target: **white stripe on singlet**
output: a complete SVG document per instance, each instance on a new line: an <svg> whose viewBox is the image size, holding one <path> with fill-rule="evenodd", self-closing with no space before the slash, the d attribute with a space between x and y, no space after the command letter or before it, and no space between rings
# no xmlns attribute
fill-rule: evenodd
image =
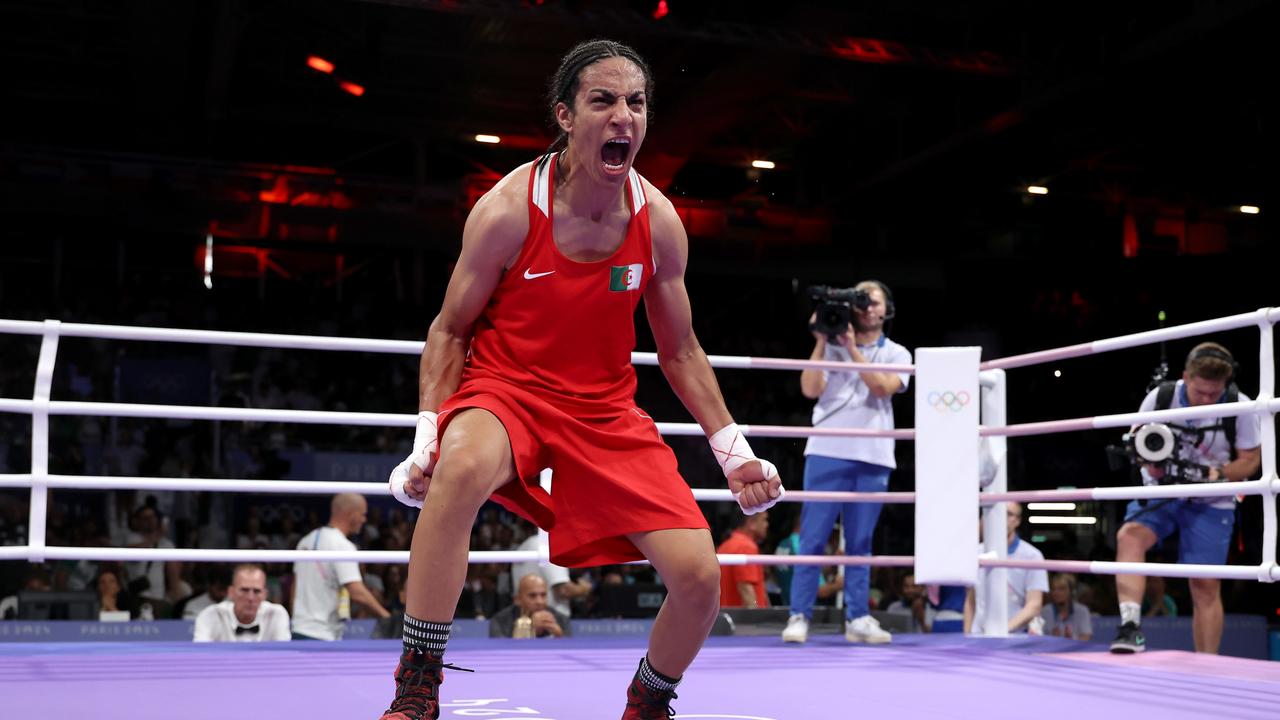
<svg viewBox="0 0 1280 720"><path fill-rule="evenodd" d="M629 172L629 183L632 195L632 201L633 215L638 214L646 202L641 179L637 172L633 168Z"/></svg>
<svg viewBox="0 0 1280 720"><path fill-rule="evenodd" d="M548 206L551 159L552 154L547 154L535 165L534 172L533 196L532 201L547 218L551 217Z"/></svg>

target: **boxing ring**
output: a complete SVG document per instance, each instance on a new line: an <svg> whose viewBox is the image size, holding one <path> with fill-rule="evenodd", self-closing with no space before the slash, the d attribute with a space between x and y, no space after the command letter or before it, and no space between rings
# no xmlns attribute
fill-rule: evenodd
<svg viewBox="0 0 1280 720"><path fill-rule="evenodd" d="M988 626L1005 626L1005 569L1013 567L1072 572L1277 581L1275 495L1280 489L1276 465L1273 330L1280 308L1263 308L1255 312L984 362L980 366L982 427L996 472L980 495L984 546L975 563L987 568ZM849 717L854 713L881 712L923 718L1009 718L1160 713L1163 718L1273 718L1280 703L1280 664L1177 652L1152 652L1118 661L1101 645L1027 636L1004 637L998 630L987 636L897 635L889 646L852 646L838 636L814 636L806 646L784 646L777 637L712 637L681 686L677 717L764 720ZM6 717L199 718L238 714L324 718L376 717L390 697L398 641L354 641L329 644L0 644L0 716ZM59 338L68 337L419 355L423 344L416 342L0 320L0 333L40 336L42 340L31 399L0 398L0 411L32 416L31 473L0 475L0 487L30 489L28 544L0 548L0 560L44 560L274 562L352 560L367 563L406 563L408 552L106 548L49 546L45 536L49 489L112 489L388 495L385 483L52 475L49 471L49 416L62 415L415 427L416 415L57 401L50 398ZM1252 326L1260 331L1258 398L1254 401L1023 424L1006 423L1004 370ZM1263 502L1262 562L1254 566L1226 566L1007 559L1005 501L1113 500L1261 495ZM1262 425L1262 478L1245 482L1009 492L1004 458L1006 438L1253 413ZM543 643L463 638L450 642L450 659L481 672L447 674L441 718L600 718L620 713L624 687L646 642L638 637L578 638ZM913 566L914 556L720 556L721 564ZM916 371L915 367L711 355L714 368ZM816 436L917 438L913 428L882 431L742 424L746 436L794 438ZM917 493L846 493L791 491L783 501L914 503ZM471 552L472 563L547 562L539 552ZM656 423L664 435L703 435L696 423ZM698 501L734 501L728 490L695 490ZM634 364L657 365L653 353L633 353Z"/></svg>

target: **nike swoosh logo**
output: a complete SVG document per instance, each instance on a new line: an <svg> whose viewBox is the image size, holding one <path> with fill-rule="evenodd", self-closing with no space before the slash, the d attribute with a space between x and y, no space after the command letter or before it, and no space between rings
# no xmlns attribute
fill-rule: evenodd
<svg viewBox="0 0 1280 720"><path fill-rule="evenodd" d="M531 273L529 269L525 269L523 276L525 280L530 280L549 275L554 273L555 271L550 271L538 273Z"/></svg>

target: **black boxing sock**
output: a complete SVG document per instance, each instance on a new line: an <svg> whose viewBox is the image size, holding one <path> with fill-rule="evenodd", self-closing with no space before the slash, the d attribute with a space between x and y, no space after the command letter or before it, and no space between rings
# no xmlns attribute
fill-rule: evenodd
<svg viewBox="0 0 1280 720"><path fill-rule="evenodd" d="M665 694L672 692L682 679L669 677L652 668L646 655L642 660L638 669L637 674L642 684L653 692Z"/></svg>
<svg viewBox="0 0 1280 720"><path fill-rule="evenodd" d="M443 655L452 627L452 623L437 623L420 620L412 617L406 613L404 617L403 632L403 643L406 651L411 650L422 653L429 653L439 656Z"/></svg>

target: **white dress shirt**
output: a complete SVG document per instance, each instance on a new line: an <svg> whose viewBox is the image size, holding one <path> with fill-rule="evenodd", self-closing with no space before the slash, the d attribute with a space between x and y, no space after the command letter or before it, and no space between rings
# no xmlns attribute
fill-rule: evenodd
<svg viewBox="0 0 1280 720"><path fill-rule="evenodd" d="M244 642L287 641L291 639L290 624L288 612L282 605L263 601L253 622L248 624L240 623L235 615L233 602L229 599L205 608L196 616L194 638L195 642Z"/></svg>

